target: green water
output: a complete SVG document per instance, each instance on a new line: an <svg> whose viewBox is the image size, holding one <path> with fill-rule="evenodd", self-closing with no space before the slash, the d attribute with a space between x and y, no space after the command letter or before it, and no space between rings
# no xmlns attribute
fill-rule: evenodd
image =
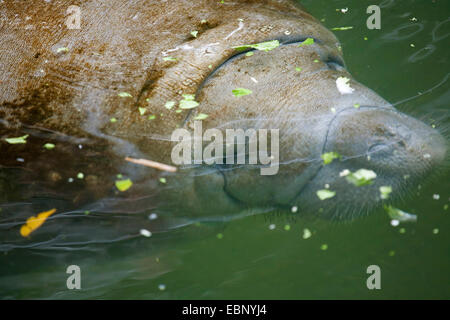
<svg viewBox="0 0 450 320"><path fill-rule="evenodd" d="M417 222L393 227L387 214L380 212L350 223L305 220L293 215L264 214L239 219L223 224L208 224L194 225L146 238L142 237L106 245L94 246L75 251L31 250L11 251L0 258L0 298L54 298L69 299L90 298L155 299L326 299L334 298L352 299L450 299L450 210L443 207L450 202L450 181L448 172L442 174L432 183L417 189L417 195L401 205L402 210L419 215ZM354 77L392 103L402 102L395 107L447 128L450 97L448 83L450 22L443 25L433 33L437 24L449 19L450 3L446 1L352 1L309 0L300 2L328 28L354 26L351 30L335 32L342 44L347 67ZM384 3L381 30L368 30L365 25L367 5ZM67 290L65 269L73 263L81 267L81 290ZM367 290L368 265L378 265L381 270L381 290ZM302 237L305 227L313 233L307 240ZM350 10L344 14L335 10L346 7ZM274 223L275 229L268 228Z"/></svg>

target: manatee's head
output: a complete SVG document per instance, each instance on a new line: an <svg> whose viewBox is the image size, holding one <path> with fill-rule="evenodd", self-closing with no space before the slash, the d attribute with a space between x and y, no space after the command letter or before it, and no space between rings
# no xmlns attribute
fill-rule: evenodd
<svg viewBox="0 0 450 320"><path fill-rule="evenodd" d="M335 158L331 163L322 165L310 182L295 201L300 205L306 205L310 210L328 218L339 219L353 218L371 211L382 204L397 200L406 197L416 190L418 185L425 181L445 164L448 154L448 145L443 136L429 125L398 111L391 107L372 106L366 105L356 109L352 107L343 110L336 114L335 118L329 123L327 136L323 149L324 154L334 152L342 158ZM320 200L317 195L317 190L325 189L335 192L335 196L328 199ZM363 175L352 174L363 168L368 171L359 171Z"/></svg>
<svg viewBox="0 0 450 320"><path fill-rule="evenodd" d="M202 112L210 116L203 121L203 129L221 129L225 137L226 129L256 129L279 130L279 148L272 164L278 167L275 175L261 175L261 163L236 165L218 164L211 166L204 165L194 169L195 173L184 180L189 182L181 195L174 192L176 198L182 198L186 207L192 205L197 213L233 214L237 211L250 208L283 209L291 210L294 206L299 214L306 213L328 218L341 219L356 217L382 205L383 201L390 201L404 196L445 161L447 154L447 142L437 131L422 122L399 112L380 96L353 78L346 68L339 43L335 36L315 20L305 18L297 28L293 27L290 35L279 34L269 38L255 38L249 43L258 43L275 39L279 39L280 45L267 51L253 50L230 52L217 67L212 70L197 89L196 99L201 105L188 115L185 121L185 128L193 128L195 116ZM369 170L377 175L365 185L356 186L344 175L347 171L353 173L361 169ZM341 157L325 165L321 155L332 152ZM317 193L320 189L334 193L333 197L321 200ZM387 200L381 199L380 186L392 188ZM238 88L248 89L252 93L242 96L236 96L231 92ZM286 20L280 20L280 30L285 30ZM242 33L252 34L250 30L242 29ZM234 44L240 44L236 38Z"/></svg>

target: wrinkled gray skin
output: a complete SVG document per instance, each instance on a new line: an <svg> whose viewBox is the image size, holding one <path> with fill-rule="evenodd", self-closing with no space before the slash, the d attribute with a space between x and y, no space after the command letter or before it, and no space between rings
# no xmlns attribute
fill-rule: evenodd
<svg viewBox="0 0 450 320"><path fill-rule="evenodd" d="M27 148L0 144L12 159L0 159L3 166L21 166L25 172L39 172L39 177L28 179L27 194L68 194L74 206L83 207L87 203L111 196L133 200L152 197L141 206L188 217L234 216L249 209L265 211L298 207L298 213L337 219L348 219L365 213L382 204L378 187L393 186L392 199L400 198L446 159L447 143L439 133L423 123L399 112L374 92L352 78L345 68L339 44L335 36L295 3L287 0L245 1L165 1L136 1L82 1L82 30L67 30L64 26L66 3L61 0L30 5L18 0L2 5L2 16L6 18L0 37L1 61L0 113L3 125L2 138L31 133ZM193 119L199 112L210 115L203 123L203 128L280 129L280 170L275 176L261 176L259 166L206 166L180 168L174 175L124 162L125 155L171 164L171 133L180 126L192 130ZM372 185L357 188L338 175L343 169L354 171L362 168L373 170L378 176ZM278 38L282 46L267 52L255 51L253 56L238 55L233 46L258 43ZM183 94L195 94L200 106L193 110L177 113L164 107L166 101L180 101ZM133 188L119 194L114 187L115 175L120 172L134 180ZM349 77L353 94L341 94L336 87L337 77ZM338 152L344 158L324 166L320 155L331 151ZM80 160L84 152L66 145L77 146L81 142L91 152L99 155L98 159ZM336 193L335 197L322 201L315 194L327 184ZM67 183L67 178L76 176L76 172L83 172L87 178L75 187ZM239 87L251 89L253 94L236 98L231 91ZM50 153L41 151L44 142L55 142L58 146ZM297 46L308 37L316 39L313 45ZM118 92L129 92L134 98L119 98ZM141 117L137 107L148 108L147 115ZM14 162L19 155L27 159L24 164ZM68 53L57 53L59 47L68 47ZM157 182L160 176L166 176L167 184ZM147 120L148 114L157 114L156 120ZM192 30L199 30L196 39L189 34ZM167 56L177 57L177 61L164 61ZM118 123L110 123L110 117L118 118ZM115 201L105 201L110 207ZM2 187L16 190L15 186Z"/></svg>

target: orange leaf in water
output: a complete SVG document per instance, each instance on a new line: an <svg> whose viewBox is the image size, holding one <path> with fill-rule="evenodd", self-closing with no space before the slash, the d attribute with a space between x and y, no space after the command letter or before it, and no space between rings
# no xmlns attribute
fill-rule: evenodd
<svg viewBox="0 0 450 320"><path fill-rule="evenodd" d="M40 213L36 216L31 216L31 217L27 219L26 224L23 225L20 230L20 234L24 237L26 237L30 235L30 234L41 226L49 216L56 212L56 209L51 209L51 210Z"/></svg>

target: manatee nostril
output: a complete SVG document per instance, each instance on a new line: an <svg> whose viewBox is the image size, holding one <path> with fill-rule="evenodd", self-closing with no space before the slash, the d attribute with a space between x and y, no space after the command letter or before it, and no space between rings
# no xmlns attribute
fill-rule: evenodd
<svg viewBox="0 0 450 320"><path fill-rule="evenodd" d="M382 143L376 143L369 147L368 152L370 154L379 152L383 151L385 152L389 150L389 148L386 144Z"/></svg>
<svg viewBox="0 0 450 320"><path fill-rule="evenodd" d="M343 61L337 58L338 57L328 56L327 61L326 59L325 64L331 69L337 71L341 71L345 70L345 67Z"/></svg>
<svg viewBox="0 0 450 320"><path fill-rule="evenodd" d="M335 62L331 61L326 61L328 62L325 62L329 69L337 71L341 71L344 70L344 67Z"/></svg>

